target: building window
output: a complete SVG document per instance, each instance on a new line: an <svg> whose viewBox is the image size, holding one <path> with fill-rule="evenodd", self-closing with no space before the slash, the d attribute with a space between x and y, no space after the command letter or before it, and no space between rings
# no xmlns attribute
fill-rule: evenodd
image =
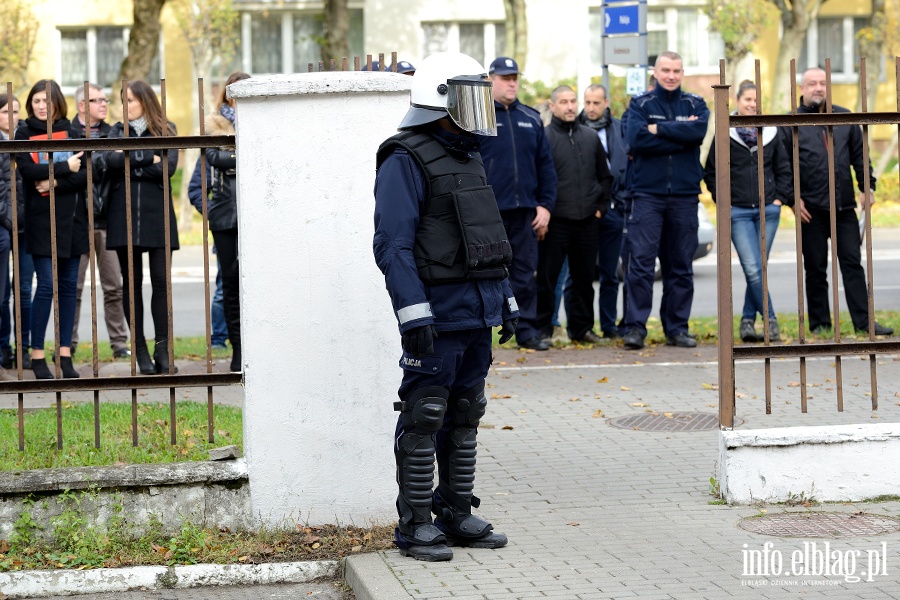
<svg viewBox="0 0 900 600"><path fill-rule="evenodd" d="M130 27L106 27L70 28L59 30L59 55L57 79L63 88L73 88L81 86L85 80L109 88L118 75L127 51ZM147 80L150 84L157 85L161 76L160 69L162 50L163 46L160 39L159 50L151 65Z"/></svg>
<svg viewBox="0 0 900 600"><path fill-rule="evenodd" d="M309 63L316 65L322 60L319 42L326 32L322 13L290 11L271 11L251 12L242 12L241 25L241 50L238 57L229 70L241 69L251 74L307 72ZM362 56L364 50L363 9L350 9L349 14L349 30L348 41L350 57Z"/></svg>
<svg viewBox="0 0 900 600"><path fill-rule="evenodd" d="M820 17L810 25L797 64L799 77L807 68L817 66L824 68L826 57L831 60L832 77L840 80L853 81L857 79L859 53L856 37L859 31L868 25L866 18L849 17Z"/></svg>
<svg viewBox="0 0 900 600"><path fill-rule="evenodd" d="M647 15L647 30L648 62L651 67L656 57L663 51L672 50L677 52L682 56L685 68L690 70L689 74L714 72L720 59L724 57L724 44L720 34L708 31L710 19L698 8L649 8ZM592 6L589 13L589 23L591 34L591 56L594 69L603 67L601 8Z"/></svg>
<svg viewBox="0 0 900 600"><path fill-rule="evenodd" d="M422 23L423 47L423 57L440 52L459 52L469 55L483 65L487 65L497 57L503 55L505 51L505 25L501 23L451 23L444 22L440 23Z"/></svg>

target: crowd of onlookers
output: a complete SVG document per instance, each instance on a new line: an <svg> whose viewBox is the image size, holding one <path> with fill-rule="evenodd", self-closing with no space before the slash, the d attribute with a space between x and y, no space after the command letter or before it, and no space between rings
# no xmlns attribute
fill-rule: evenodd
<svg viewBox="0 0 900 600"><path fill-rule="evenodd" d="M709 110L703 97L682 91L683 61L676 52L662 52L656 59L650 90L632 97L627 107L610 107L608 89L595 83L584 90L583 110L578 114L575 90L563 85L552 91L545 117L518 101L519 71L514 58L498 57L489 69L498 125L498 136L483 138L481 146L488 181L493 188L513 251L510 281L520 313L516 336L519 347L544 351L555 337L561 298L565 299L568 338L577 343L599 343L604 338L621 338L626 349L644 348L657 262L662 275L663 292L659 314L667 345L690 348L697 344L688 327L694 291L692 262L697 246L699 196L703 179L716 200L715 147L703 165L700 149L709 127ZM764 306L761 239L769 252L777 230L782 205L791 206L801 220L809 328L819 335L832 330L827 277L828 242L831 232L827 145L832 143L835 160L837 249L851 321L858 332L869 333L868 294L860 254L860 230L851 167L861 193L868 177L870 193L859 198L863 206L873 200L875 177L864 166L860 126L836 126L831 141L824 126L800 127L799 204L794 206L791 129L736 127L730 130L731 214L733 240L747 283L739 331L743 342L782 339L771 295ZM825 112L826 83L823 69L810 67L803 75L799 113ZM737 114L756 114L757 89L747 80L737 87ZM876 335L892 335L893 330L873 321L871 331ZM596 301L600 332L594 331L595 297L592 282L600 279ZM759 193L758 157L763 156L764 192ZM617 311L620 272L624 280L622 311ZM759 315L768 326L760 335L755 325ZM765 237L761 236L761 204L765 214ZM619 120L611 108L625 108Z"/></svg>
<svg viewBox="0 0 900 600"><path fill-rule="evenodd" d="M682 91L683 65L678 53L664 52L657 57L651 89L632 98L619 119L614 116L606 87L591 84L583 93L583 111L572 88L562 85L551 92L547 124L538 112L518 101L519 69L513 58L498 57L489 68L499 135L482 139L481 152L488 182L493 188L514 257L508 277L521 314L515 336L520 348L548 350L564 297L569 339L579 343L599 343L604 338L620 338L629 350L645 346L657 260L663 283L660 317L667 344L684 348L697 345L687 326L693 298L692 261L697 242L697 205L701 179L717 199L715 147L701 166L699 149L708 129L709 111L702 97ZM167 254L180 246L169 178L175 174L178 150L94 151L89 162L84 152L0 153L0 366L11 369L18 360L38 378L54 378L44 348L56 282L59 322L58 366L63 377L79 377L72 363L92 235L103 295L104 317L114 358L130 357L129 331L141 374L175 372L170 360ZM782 206L790 206L801 219L810 330L823 334L833 327L828 298L827 264L831 217L825 127L800 127L800 203L795 207L790 131L738 127L730 129L730 149L732 238L747 281L739 332L744 342L781 339L772 297L763 304L760 203L765 207L765 253L772 249ZM24 102L0 94L0 139L164 137L176 134L150 85L142 81L129 82L122 94L125 123L107 124L109 99L99 85L76 89L74 117L57 82L43 79L32 86ZM211 148L205 150L209 228L214 238L219 268L213 312L213 345L232 344L231 370L241 370L235 151ZM837 237L835 241L851 318L857 331L869 332L868 295L860 253L860 233L851 167L861 191L866 177L873 193L876 178L863 167L861 130L858 126L833 127ZM799 113L825 111L825 71L812 67L803 74ZM223 85L214 115L207 120L207 134L234 134L234 102L225 99L224 87L249 75L234 72ZM154 342L152 356L144 332L143 255L149 265ZM757 89L745 81L736 89L736 113L744 116L756 113ZM202 211L204 173L199 158L188 190L191 203ZM14 248L11 184L16 187L18 243ZM595 280L599 278L599 334L594 330ZM759 194L757 162L762 154L766 190ZM52 261L50 216L55 217L56 273ZM892 329L873 322L875 335L892 335ZM18 264L18 285L13 287L10 257ZM764 314L769 328L759 334L755 320ZM92 168L93 193L87 191L87 168ZM618 310L621 273L624 280L622 311ZM16 178L11 182L11 158L16 162ZM89 195L94 229L89 231ZM404 72L414 74L414 66L403 63ZM126 195L126 168L131 189Z"/></svg>
<svg viewBox="0 0 900 600"><path fill-rule="evenodd" d="M45 336L56 296L58 315L58 345L54 351L62 378L80 377L71 360L78 343L77 331L81 297L88 266L91 235L103 293L104 315L114 359L131 357L128 339L130 330L136 365L141 374L172 373L178 371L170 361L169 316L171 312L166 293L170 252L180 248L170 181L178 165L179 150L94 151L88 156L82 151L0 153L0 285L4 289L0 310L0 367L13 368L19 361L39 379L56 378L45 353ZM106 122L110 100L102 87L93 84L75 91L76 114L69 120L69 104L56 80L40 80L32 86L23 104L15 97L0 94L0 139L43 141L48 139L161 137L176 135L175 125L167 120L153 87L144 81L129 81L122 93L123 121L112 125ZM209 225L218 255L221 305L228 339L232 346L231 370L242 370L239 316L235 152L231 149L206 148ZM249 75L237 72L231 75L220 93L216 113L208 119L208 134L234 134L234 102L225 99L225 86ZM143 294L144 254L149 268L154 342L152 356L144 331L144 303ZM201 211L203 190L199 183L200 169L194 169L199 185L190 188L190 201ZM13 244L13 195L16 199L17 244ZM18 283L14 286L10 258L18 263ZM218 344L224 344L221 327L217 325ZM88 169L92 169L92 190L88 190ZM56 263L54 272L53 234Z"/></svg>

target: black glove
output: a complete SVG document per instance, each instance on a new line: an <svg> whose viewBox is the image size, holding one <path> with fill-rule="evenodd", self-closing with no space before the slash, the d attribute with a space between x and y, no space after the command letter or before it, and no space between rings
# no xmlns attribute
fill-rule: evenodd
<svg viewBox="0 0 900 600"><path fill-rule="evenodd" d="M432 324L423 326L415 327L402 333L402 347L405 353L420 356L429 355L434 354L434 346L433 339L438 337L438 336Z"/></svg>
<svg viewBox="0 0 900 600"><path fill-rule="evenodd" d="M518 321L518 318L511 318L504 321L500 329L500 334L499 343L501 344L505 343L511 339L515 333Z"/></svg>

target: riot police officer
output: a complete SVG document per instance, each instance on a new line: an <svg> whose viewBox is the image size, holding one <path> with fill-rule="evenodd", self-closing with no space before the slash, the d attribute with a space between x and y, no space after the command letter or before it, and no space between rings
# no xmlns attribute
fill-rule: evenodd
<svg viewBox="0 0 900 600"><path fill-rule="evenodd" d="M396 543L402 555L428 561L450 560L453 545L495 549L506 545L507 538L470 510L480 505L474 491L477 426L487 407L483 384L491 362L491 327L501 326L501 343L514 336L519 311L506 278L512 251L478 152L478 136L497 134L490 82L477 61L460 53L441 53L426 58L413 77L409 110L399 126L401 132L385 141L378 150L377 161L374 255L383 273L401 334L403 378L394 407L399 413L394 446L398 483ZM438 486L432 490L435 457L438 465Z"/></svg>

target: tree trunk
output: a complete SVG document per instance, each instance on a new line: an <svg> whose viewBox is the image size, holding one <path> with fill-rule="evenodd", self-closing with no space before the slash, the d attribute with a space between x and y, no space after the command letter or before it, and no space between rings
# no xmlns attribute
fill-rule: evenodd
<svg viewBox="0 0 900 600"><path fill-rule="evenodd" d="M349 26L349 19L348 0L324 0L325 36L321 51L322 58L326 65L326 69L329 68L330 60L334 59L340 69L341 60L345 57L349 58L349 46L348 42ZM388 65L379 65L382 69Z"/></svg>
<svg viewBox="0 0 900 600"><path fill-rule="evenodd" d="M133 17L133 23L130 30L127 56L123 60L118 76L112 84L112 98L121 98L121 83L123 79L130 81L147 79L152 61L157 54L159 45L160 25L159 19L162 8L166 0L134 0ZM114 102L109 107L110 119L119 120L123 118L122 103Z"/></svg>
<svg viewBox="0 0 900 600"><path fill-rule="evenodd" d="M775 113L790 111L790 86L797 84L790 80L790 60L799 57L802 46L805 41L807 31L811 23L816 19L823 0L793 0L791 7L786 6L784 0L774 0L780 11L783 30L776 65L775 75L771 90L770 110Z"/></svg>
<svg viewBox="0 0 900 600"><path fill-rule="evenodd" d="M134 0L133 23L130 32L127 55L121 66L118 80L146 80L151 64L158 51L160 30L160 14L166 0Z"/></svg>
<svg viewBox="0 0 900 600"><path fill-rule="evenodd" d="M515 59L521 72L525 72L526 66L528 37L526 11L526 0L504 0L505 14L505 47L504 54Z"/></svg>

